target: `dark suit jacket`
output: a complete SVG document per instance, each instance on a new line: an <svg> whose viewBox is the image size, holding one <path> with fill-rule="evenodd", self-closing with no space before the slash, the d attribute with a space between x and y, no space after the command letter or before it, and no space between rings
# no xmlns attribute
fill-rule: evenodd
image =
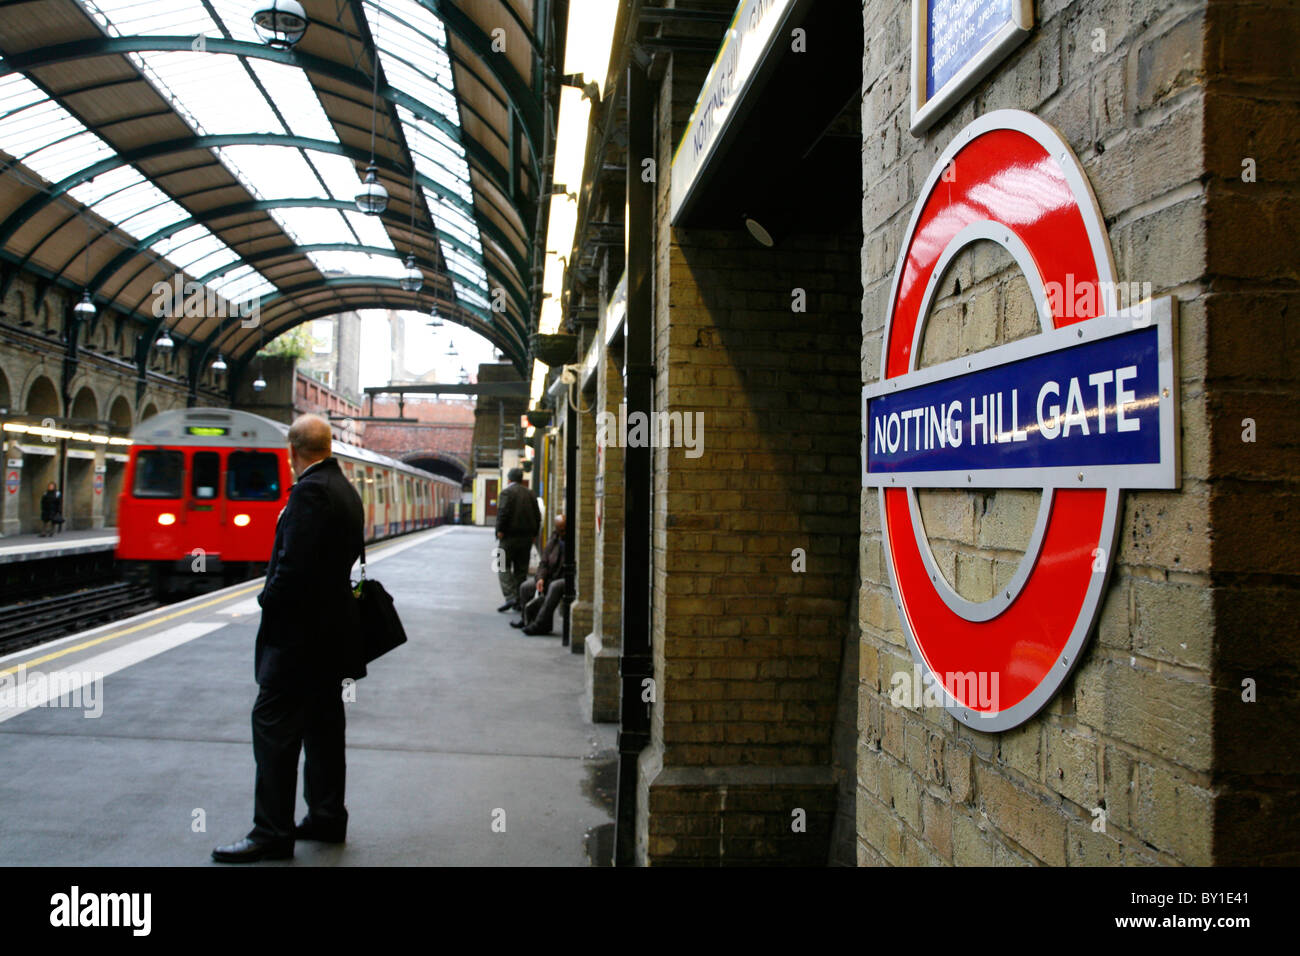
<svg viewBox="0 0 1300 956"><path fill-rule="evenodd" d="M332 456L310 466L293 487L286 506L279 518L263 591L257 596L262 612L255 653L255 671L258 684L278 686L316 684L340 680L358 646L358 611L351 589L350 570L363 548L363 506L360 498Z"/></svg>
<svg viewBox="0 0 1300 956"><path fill-rule="evenodd" d="M535 494L526 486L521 483L512 483L503 490L499 497L495 529L504 538L527 539L535 538L540 529L541 517Z"/></svg>
<svg viewBox="0 0 1300 956"><path fill-rule="evenodd" d="M552 582L559 579L563 576L563 567L565 559L565 544L563 534L553 532L540 561L537 577L548 586Z"/></svg>

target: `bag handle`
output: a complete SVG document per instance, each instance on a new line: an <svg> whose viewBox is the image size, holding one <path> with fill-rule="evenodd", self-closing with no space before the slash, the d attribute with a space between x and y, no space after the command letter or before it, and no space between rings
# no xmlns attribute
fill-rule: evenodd
<svg viewBox="0 0 1300 956"><path fill-rule="evenodd" d="M361 549L360 562L361 562L360 573L361 581L365 582L366 576L366 559L365 552L364 531Z"/></svg>

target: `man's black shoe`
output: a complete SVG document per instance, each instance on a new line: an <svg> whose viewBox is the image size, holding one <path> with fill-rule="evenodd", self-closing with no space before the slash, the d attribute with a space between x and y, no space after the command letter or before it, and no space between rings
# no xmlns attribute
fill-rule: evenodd
<svg viewBox="0 0 1300 956"><path fill-rule="evenodd" d="M506 612L517 607L517 601L509 601L497 608L497 612Z"/></svg>
<svg viewBox="0 0 1300 956"><path fill-rule="evenodd" d="M346 825L319 825L309 817L305 817L295 828L294 835L296 840L308 840L329 843L344 843L346 836Z"/></svg>
<svg viewBox="0 0 1300 956"><path fill-rule="evenodd" d="M521 620L513 620L509 622L509 623L512 628L520 629L526 627L525 623Z"/></svg>
<svg viewBox="0 0 1300 956"><path fill-rule="evenodd" d="M535 625L530 625L523 628L522 633L532 636L551 636L551 629L542 630Z"/></svg>
<svg viewBox="0 0 1300 956"><path fill-rule="evenodd" d="M215 862L230 863L245 863L256 862L264 859L273 860L293 858L293 843L259 843L245 837L238 842L214 848L212 858Z"/></svg>

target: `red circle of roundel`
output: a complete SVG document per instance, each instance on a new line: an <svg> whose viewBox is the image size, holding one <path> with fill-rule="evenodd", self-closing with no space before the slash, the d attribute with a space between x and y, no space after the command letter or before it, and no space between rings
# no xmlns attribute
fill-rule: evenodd
<svg viewBox="0 0 1300 956"><path fill-rule="evenodd" d="M997 674L998 701L983 710L971 684L956 686L956 705L983 716L1033 705L1008 727L1028 718L1047 700L1040 690L1048 683L1053 692L1074 664L1062 657L1083 616L1094 576L1095 553L1106 527L1107 489L1056 489L1037 558L1018 596L1004 611L988 621L970 621L954 612L936 590L922 561L905 488L882 489L883 517L898 604L917 652L932 674ZM1061 154L1047 148L1042 131L1050 131L1061 151L1067 148L1056 133L1031 114L1003 110L972 123L969 139L936 166L900 261L884 350L884 378L896 377L913 370L912 346L922 300L940 257L962 229L980 221L994 221L1014 233L1027 248L1040 274L1025 279L1066 286L1068 274L1076 286L1112 280L1109 256L1095 209L1083 209L1079 188L1068 181ZM1057 328L1095 316L1085 313L1051 318ZM955 175L938 176L941 167L951 169ZM999 115L1015 117L1001 126Z"/></svg>

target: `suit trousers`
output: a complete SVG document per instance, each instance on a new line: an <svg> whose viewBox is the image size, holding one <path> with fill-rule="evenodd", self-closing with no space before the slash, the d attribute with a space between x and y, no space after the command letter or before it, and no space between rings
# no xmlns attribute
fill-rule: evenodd
<svg viewBox="0 0 1300 956"><path fill-rule="evenodd" d="M563 600L564 594L564 579L560 578L549 583L544 594L535 594L527 604L523 606L522 617L526 626L533 626L548 633L554 628L553 620L555 612Z"/></svg>
<svg viewBox="0 0 1300 956"><path fill-rule="evenodd" d="M533 542L532 538L520 539L522 538L503 538L497 542L503 553L504 562L498 576L503 596L507 602L518 600L519 588L528 575L528 570Z"/></svg>
<svg viewBox="0 0 1300 956"><path fill-rule="evenodd" d="M304 795L310 820L327 827L346 826L347 812L344 803L345 777L345 717L340 682L317 683L282 687L261 686L252 713L253 746L256 765L254 828L247 836L258 842L292 842L299 753L305 750Z"/></svg>

